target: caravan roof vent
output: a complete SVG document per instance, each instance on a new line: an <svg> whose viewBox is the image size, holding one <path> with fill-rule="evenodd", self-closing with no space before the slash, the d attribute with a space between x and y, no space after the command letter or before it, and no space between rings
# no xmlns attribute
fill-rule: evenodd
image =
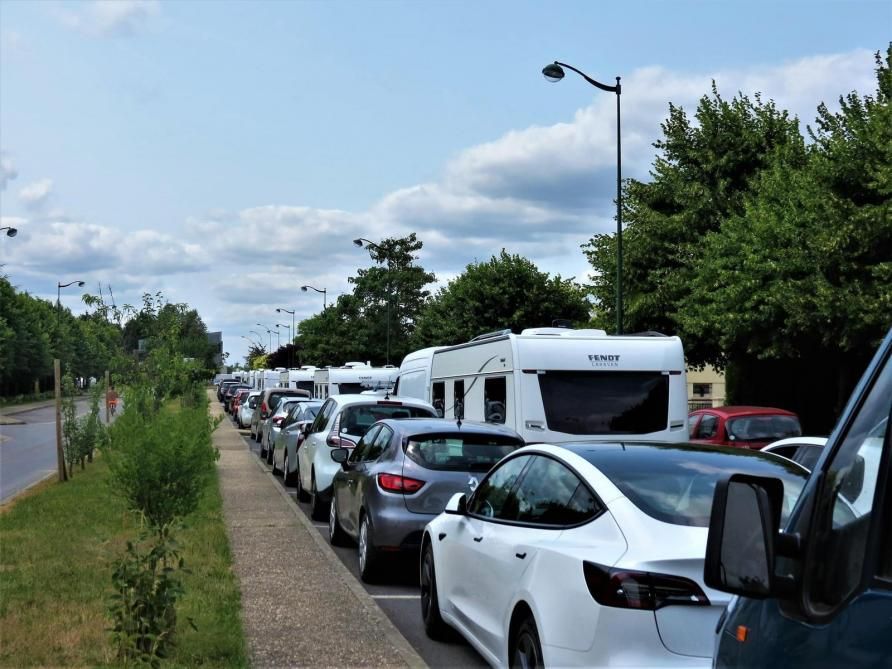
<svg viewBox="0 0 892 669"><path fill-rule="evenodd" d="M502 329L504 330L495 331L487 333L481 334L473 338L471 341L477 341L504 336L512 334L512 331L509 329Z"/></svg>
<svg viewBox="0 0 892 669"><path fill-rule="evenodd" d="M371 364L362 362L351 361L344 363L343 368L369 368Z"/></svg>
<svg viewBox="0 0 892 669"><path fill-rule="evenodd" d="M578 330L556 327L542 327L538 328L529 328L525 329L520 333L524 335L550 336L581 338L602 337L607 336L605 330L593 329L576 329Z"/></svg>

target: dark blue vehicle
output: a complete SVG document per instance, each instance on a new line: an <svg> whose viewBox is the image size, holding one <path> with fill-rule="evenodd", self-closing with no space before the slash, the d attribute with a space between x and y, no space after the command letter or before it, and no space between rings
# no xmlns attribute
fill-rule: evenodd
<svg viewBox="0 0 892 669"><path fill-rule="evenodd" d="M705 568L706 584L739 595L728 607L717 627L715 667L828 667L892 668L892 431L892 333L891 329L854 392L785 527L780 527L783 498L776 479L734 475L717 486L713 504Z"/></svg>

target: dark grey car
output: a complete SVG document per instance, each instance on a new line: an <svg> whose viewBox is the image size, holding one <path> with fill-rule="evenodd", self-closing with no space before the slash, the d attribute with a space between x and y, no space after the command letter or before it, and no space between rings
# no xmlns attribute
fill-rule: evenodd
<svg viewBox="0 0 892 669"><path fill-rule="evenodd" d="M455 492L472 492L482 478L503 456L524 445L523 439L511 429L486 423L466 422L459 424L452 420L421 418L379 421L369 429L354 449L334 449L331 455L343 468L334 475L332 503L330 508L329 533L331 544L341 545L352 539L358 543L360 573L364 581L373 580L382 557L388 553L419 550L423 530L427 523L440 513Z"/></svg>

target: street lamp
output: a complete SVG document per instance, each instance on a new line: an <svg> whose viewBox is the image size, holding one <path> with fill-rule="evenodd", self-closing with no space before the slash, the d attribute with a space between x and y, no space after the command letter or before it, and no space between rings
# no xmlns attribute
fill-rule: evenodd
<svg viewBox="0 0 892 669"><path fill-rule="evenodd" d="M589 83L599 89L608 92L616 93L617 123L617 193L616 200L617 212L616 216L617 226L617 267L616 290L616 334L622 334L623 310L622 271L622 204L621 181L621 123L620 104L621 90L620 77L616 77L616 86L611 86L603 84L591 78L578 69L568 64L556 61L543 68L542 73L549 82L559 82L564 76L564 68L570 69L580 75Z"/></svg>
<svg viewBox="0 0 892 669"><path fill-rule="evenodd" d="M390 257L387 256L387 280L388 291L386 309L386 364L390 364L389 358L390 350L390 340L391 320L390 316L392 287L391 286L391 266ZM384 254L384 250L381 246L370 240L363 238L358 238L353 240L353 244L360 248L375 248L380 254Z"/></svg>
<svg viewBox="0 0 892 669"><path fill-rule="evenodd" d="M16 236L18 231L16 228L9 226L2 226L4 227L0 227L0 231L5 230L6 230L6 236L10 237L14 237Z"/></svg>
<svg viewBox="0 0 892 669"><path fill-rule="evenodd" d="M61 342L61 331L60 333L61 325L61 289L77 284L78 287L84 287L85 281L78 280L63 284L61 282L57 282L57 333L58 341Z"/></svg>
<svg viewBox="0 0 892 669"><path fill-rule="evenodd" d="M323 294L323 305L324 309L326 308L327 292L325 288L319 289L309 285L304 285L300 287L303 292L307 292L309 288L319 293Z"/></svg>
<svg viewBox="0 0 892 669"><path fill-rule="evenodd" d="M296 333L295 324L295 311L282 308L277 308L276 311L278 313L284 312L290 314L292 317L292 325L289 331L290 336Z"/></svg>
<svg viewBox="0 0 892 669"><path fill-rule="evenodd" d="M256 325L266 330L269 336L269 351L273 350L272 349L272 338L271 340L272 330L265 326L265 325L258 323L256 323Z"/></svg>

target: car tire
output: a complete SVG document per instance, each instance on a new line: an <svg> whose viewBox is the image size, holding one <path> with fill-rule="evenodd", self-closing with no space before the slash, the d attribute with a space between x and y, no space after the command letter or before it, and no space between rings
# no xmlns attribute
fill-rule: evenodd
<svg viewBox="0 0 892 669"><path fill-rule="evenodd" d="M274 444L270 444L268 439L266 455L266 463L272 465L275 470L274 457L274 452L275 446Z"/></svg>
<svg viewBox="0 0 892 669"><path fill-rule="evenodd" d="M338 520L337 513L337 507L334 494L330 504L329 519L329 536L330 544L334 546L343 546L347 545L347 537Z"/></svg>
<svg viewBox="0 0 892 669"><path fill-rule="evenodd" d="M295 477L294 472L289 470L289 462L287 450L286 450L283 461L283 469L282 473L283 477L283 484L286 486L293 486L295 483L294 479Z"/></svg>
<svg viewBox="0 0 892 669"><path fill-rule="evenodd" d="M544 667L541 644L535 622L531 615L526 615L520 622L514 635L509 655L511 669L517 669L522 667L531 669Z"/></svg>
<svg viewBox="0 0 892 669"><path fill-rule="evenodd" d="M378 559L377 550L374 545L373 532L369 518L367 514L363 513L360 521L360 525L358 547L359 570L362 581L366 583L375 583L378 572Z"/></svg>
<svg viewBox="0 0 892 669"><path fill-rule="evenodd" d="M300 467L300 461L298 457L297 466L295 472L297 492L297 500L300 502L309 502L309 495L303 487L302 482Z"/></svg>
<svg viewBox="0 0 892 669"><path fill-rule="evenodd" d="M429 543L426 543L422 554L420 579L421 597L421 610L425 631L428 637L434 640L442 641L448 638L450 629L441 617L437 589L433 550Z"/></svg>
<svg viewBox="0 0 892 669"><path fill-rule="evenodd" d="M310 494L311 516L313 520L326 520L328 510L319 495L316 484L315 475L313 474L311 478L311 489Z"/></svg>
<svg viewBox="0 0 892 669"><path fill-rule="evenodd" d="M275 455L275 446L270 450L269 461L272 467L272 474L275 475L281 474L282 470L278 469L276 462Z"/></svg>

